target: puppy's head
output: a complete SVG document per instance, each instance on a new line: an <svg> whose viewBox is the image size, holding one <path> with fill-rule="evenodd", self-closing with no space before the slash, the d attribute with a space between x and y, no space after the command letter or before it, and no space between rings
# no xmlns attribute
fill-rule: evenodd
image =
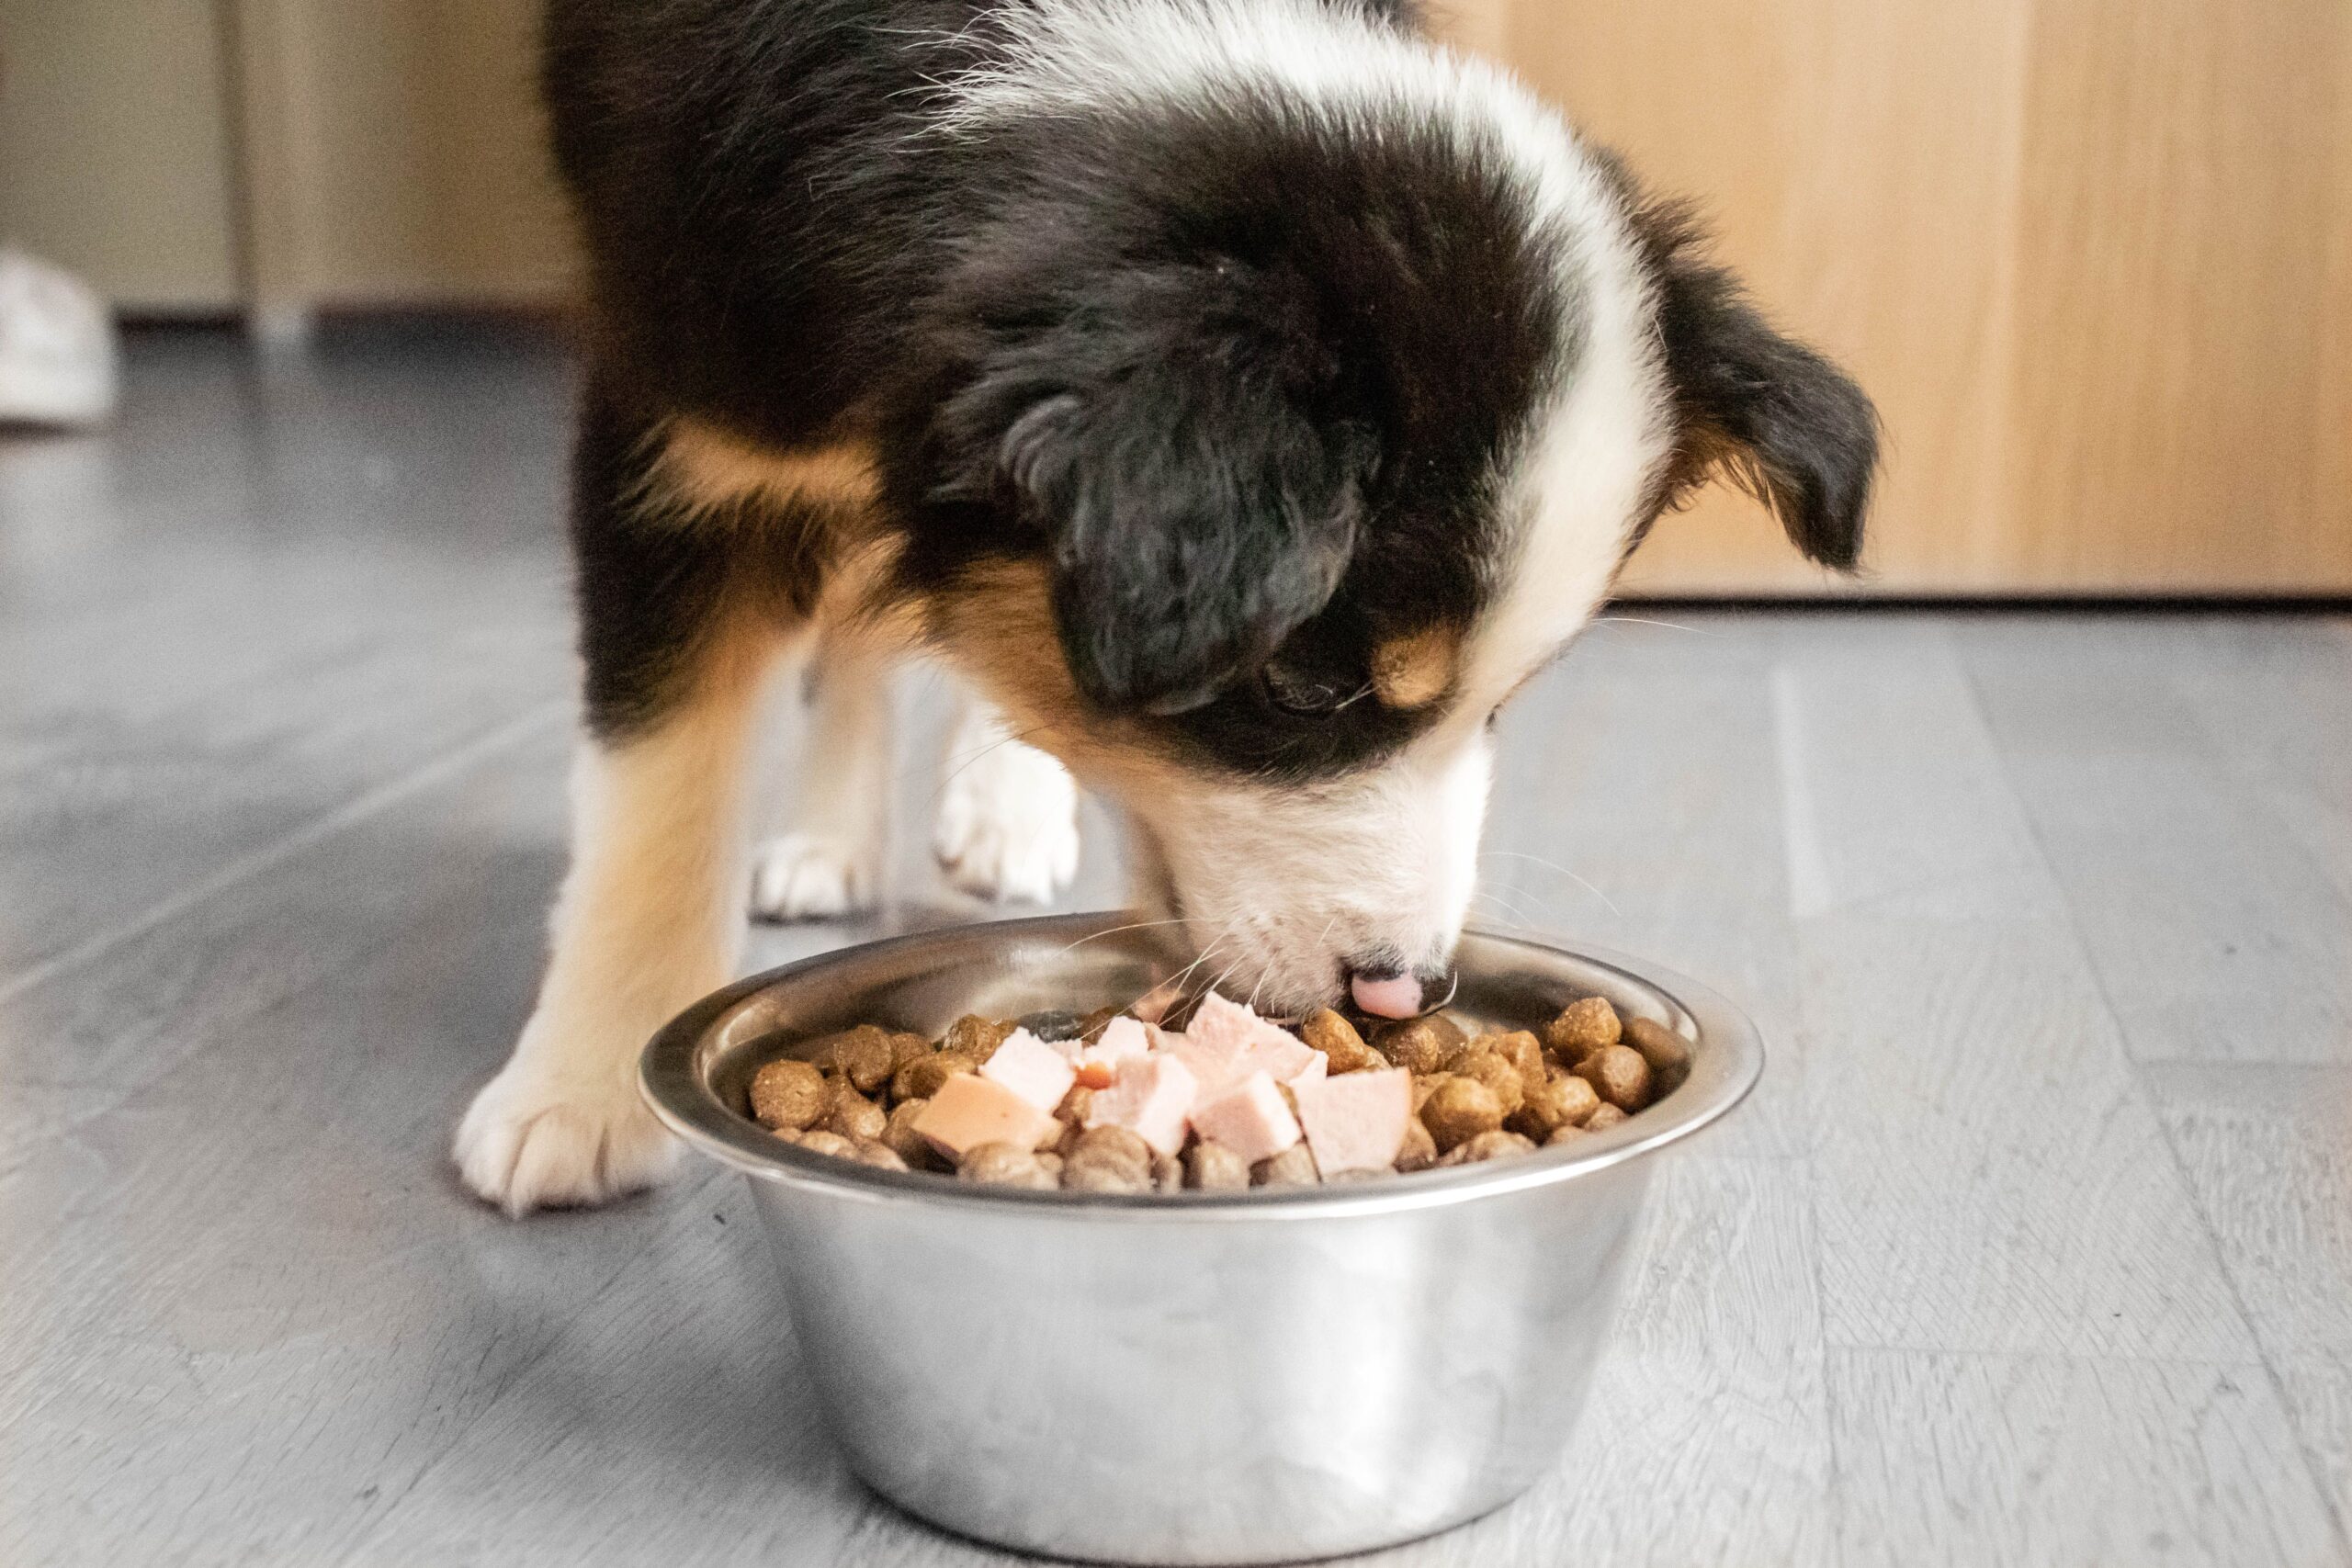
<svg viewBox="0 0 2352 1568"><path fill-rule="evenodd" d="M1634 540L1684 490L1719 470L1750 481L1806 555L1841 568L1854 562L1876 446L1871 406L1839 371L1765 325L1725 276L1697 260L1687 226L1645 210L1629 181L1498 77L1450 64L1340 109L1260 91L1024 118L997 134L1028 139L1039 177L1005 196L930 324L933 378L898 443L893 488L913 523L905 568L949 654L1010 711L1018 728L1126 809L1140 879L1231 989L1283 1011L1336 1000L1351 976L1442 975L1473 889L1496 711L1589 617Z"/></svg>

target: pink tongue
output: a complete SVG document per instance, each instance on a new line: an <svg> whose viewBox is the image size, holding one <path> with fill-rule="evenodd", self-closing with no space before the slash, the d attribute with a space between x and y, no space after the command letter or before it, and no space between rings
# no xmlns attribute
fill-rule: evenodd
<svg viewBox="0 0 2352 1568"><path fill-rule="evenodd" d="M1376 981L1359 976L1351 978L1351 991L1357 1006L1366 1013L1385 1018L1404 1018L1412 1016L1420 1010L1421 988L1418 980L1408 976Z"/></svg>

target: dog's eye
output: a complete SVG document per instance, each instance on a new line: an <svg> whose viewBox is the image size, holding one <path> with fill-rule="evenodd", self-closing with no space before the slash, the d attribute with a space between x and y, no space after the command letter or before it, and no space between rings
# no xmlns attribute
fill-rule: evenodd
<svg viewBox="0 0 2352 1568"><path fill-rule="evenodd" d="M1260 679L1269 703L1282 711L1303 716L1322 716L1346 707L1370 689L1362 682L1351 682L1325 673L1299 671L1276 660L1266 665Z"/></svg>

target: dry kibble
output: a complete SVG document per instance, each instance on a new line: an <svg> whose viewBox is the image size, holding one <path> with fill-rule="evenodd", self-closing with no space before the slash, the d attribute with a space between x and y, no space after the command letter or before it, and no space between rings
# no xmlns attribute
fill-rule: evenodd
<svg viewBox="0 0 2352 1568"><path fill-rule="evenodd" d="M889 1034L892 1075L910 1063L930 1055L936 1048L932 1041L920 1034L901 1032Z"/></svg>
<svg viewBox="0 0 2352 1568"><path fill-rule="evenodd" d="M1439 1085L1420 1110L1420 1119L1440 1151L1448 1152L1480 1134L1499 1129L1504 1116L1500 1102L1488 1086L1474 1077L1453 1077Z"/></svg>
<svg viewBox="0 0 2352 1568"><path fill-rule="evenodd" d="M1311 1153L1303 1141L1251 1167L1250 1175L1251 1185L1268 1187L1320 1185L1321 1178Z"/></svg>
<svg viewBox="0 0 2352 1568"><path fill-rule="evenodd" d="M899 1101L890 1111L881 1141L894 1150L910 1169L937 1168L942 1162L929 1142L914 1132L913 1122L930 1103L926 1099Z"/></svg>
<svg viewBox="0 0 2352 1568"><path fill-rule="evenodd" d="M891 1092L895 1100L927 1099L934 1096L949 1078L959 1074L977 1072L981 1061L968 1052L939 1051L913 1059L898 1068L891 1080Z"/></svg>
<svg viewBox="0 0 2352 1568"><path fill-rule="evenodd" d="M1604 998L1572 1002L1540 1031L1487 1029L1475 1038L1444 1012L1395 1021L1317 1009L1291 1030L1335 1074L1408 1069L1410 1113L1392 1162L1377 1166L1398 1111L1396 1079L1356 1088L1383 1089L1379 1146L1349 1156L1348 1125L1318 1123L1324 1157L1351 1168L1327 1179L1307 1138L1250 1166L1231 1145L1189 1138L1176 1153L1161 1153L1129 1126L1086 1127L1099 1091L1074 1084L1046 1119L1027 1108L1001 1125L1043 1129L1035 1146L985 1143L955 1163L914 1128L945 1084L977 1070L1017 1027L1073 1054L1073 1041L1097 1041L1120 1010L1040 1010L1013 1021L967 1013L933 1041L875 1023L837 1031L760 1068L748 1088L752 1114L778 1138L825 1155L885 1168L954 1172L961 1180L1032 1189L1123 1194L1321 1185L1479 1162L1566 1144L1622 1122L1681 1080L1690 1066L1690 1043L1650 1019L1622 1019ZM1297 1095L1277 1077L1277 1089L1295 1111Z"/></svg>
<svg viewBox="0 0 2352 1568"><path fill-rule="evenodd" d="M977 1183L1046 1190L1057 1186L1057 1173L1048 1170L1037 1153L1002 1142L981 1144L967 1152L956 1169L958 1179Z"/></svg>
<svg viewBox="0 0 2352 1568"><path fill-rule="evenodd" d="M1145 1193L1153 1190L1153 1179L1148 1163L1139 1168L1116 1157L1090 1153L1082 1147L1065 1156L1061 1185L1067 1190L1111 1193Z"/></svg>
<svg viewBox="0 0 2352 1568"><path fill-rule="evenodd" d="M1533 1152L1536 1145L1529 1139L1516 1133L1497 1130L1487 1132L1454 1146L1436 1162L1440 1168L1482 1162L1502 1156Z"/></svg>
<svg viewBox="0 0 2352 1568"><path fill-rule="evenodd" d="M1194 1144L1184 1155L1185 1187L1201 1190L1224 1190L1246 1189L1250 1185L1252 1173L1249 1165L1228 1147L1214 1141L1202 1141Z"/></svg>
<svg viewBox="0 0 2352 1568"><path fill-rule="evenodd" d="M825 1112L830 1103L829 1089L820 1069L807 1061L786 1057L763 1066L750 1086L750 1102L754 1118L772 1130L802 1131L818 1121Z"/></svg>
<svg viewBox="0 0 2352 1568"><path fill-rule="evenodd" d="M1636 1017L1624 1021L1624 1043L1638 1052L1649 1066L1660 1094L1673 1089L1687 1076L1690 1059L1690 1044L1678 1033L1648 1019Z"/></svg>
<svg viewBox="0 0 2352 1568"><path fill-rule="evenodd" d="M1608 1045L1588 1056L1572 1069L1576 1075L1590 1083L1603 1100L1628 1112L1641 1109L1650 1099L1652 1084L1651 1067L1638 1051L1624 1045Z"/></svg>
<svg viewBox="0 0 2352 1568"><path fill-rule="evenodd" d="M797 1141L799 1146L808 1151L842 1158L854 1158L856 1146L850 1139L821 1128L804 1133Z"/></svg>
<svg viewBox="0 0 2352 1568"><path fill-rule="evenodd" d="M1441 1013L1391 1022L1377 1029L1371 1043L1394 1065L1418 1074L1439 1073L1465 1039L1460 1028Z"/></svg>
<svg viewBox="0 0 2352 1568"><path fill-rule="evenodd" d="M1548 1070L1541 1042L1532 1032L1522 1030L1490 1033L1473 1043L1473 1048L1488 1048L1510 1063L1521 1074L1523 1090L1532 1091L1545 1083Z"/></svg>
<svg viewBox="0 0 2352 1568"><path fill-rule="evenodd" d="M822 1124L825 1129L853 1140L879 1140L887 1129L888 1117L878 1105L857 1093L851 1081L845 1078L836 1078L830 1081L831 1102Z"/></svg>
<svg viewBox="0 0 2352 1568"><path fill-rule="evenodd" d="M1506 1120L1520 1110L1524 1099L1524 1081L1520 1068L1497 1052L1473 1049L1464 1053L1455 1072L1457 1077L1472 1078L1486 1085L1494 1094Z"/></svg>
<svg viewBox="0 0 2352 1568"><path fill-rule="evenodd" d="M894 1049L889 1032L870 1023L831 1035L820 1040L809 1052L808 1059L822 1069L846 1078L864 1093L870 1093L889 1080L894 1067Z"/></svg>
<svg viewBox="0 0 2352 1568"><path fill-rule="evenodd" d="M1578 1127L1601 1103L1596 1089L1585 1079L1555 1067L1550 1068L1544 1082L1526 1096L1524 1104L1510 1122L1511 1129L1537 1141L1546 1140L1563 1127Z"/></svg>
<svg viewBox="0 0 2352 1568"><path fill-rule="evenodd" d="M951 1024L941 1042L942 1051L967 1055L983 1062L1018 1026L1013 1021L988 1019L977 1014L966 1014Z"/></svg>
<svg viewBox="0 0 2352 1568"><path fill-rule="evenodd" d="M1306 1044L1327 1055L1329 1073L1339 1074L1375 1068L1390 1065L1379 1054L1373 1050L1347 1020L1334 1010L1323 1009L1306 1017L1298 1032Z"/></svg>
<svg viewBox="0 0 2352 1568"><path fill-rule="evenodd" d="M854 1154L858 1162L886 1169L905 1170L910 1168L909 1164L892 1148L883 1142L875 1140L854 1140Z"/></svg>
<svg viewBox="0 0 2352 1568"><path fill-rule="evenodd" d="M1590 1053L1619 1042L1623 1025L1613 1007L1604 997L1587 997L1568 1005L1546 1025L1544 1043L1571 1065Z"/></svg>

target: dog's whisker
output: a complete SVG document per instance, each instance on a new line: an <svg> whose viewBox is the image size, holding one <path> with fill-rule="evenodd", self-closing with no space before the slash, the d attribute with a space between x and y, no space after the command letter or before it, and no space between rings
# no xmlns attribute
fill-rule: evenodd
<svg viewBox="0 0 2352 1568"><path fill-rule="evenodd" d="M1725 634L1714 629L1645 617L1620 615L1610 615L1596 617L1594 625L1619 624L1641 625L1686 632L1700 636L1720 637Z"/></svg>
<svg viewBox="0 0 2352 1568"><path fill-rule="evenodd" d="M1482 856L1498 856L1524 860L1550 870L1576 883L1589 892L1610 909L1611 913L1622 917L1622 913L1608 896L1596 885L1564 866L1542 857L1517 852L1498 850L1482 851Z"/></svg>
<svg viewBox="0 0 2352 1568"><path fill-rule="evenodd" d="M1140 921L1107 929L1078 939L1061 950L1056 956L1066 955L1077 947L1099 939L1133 931L1188 923L1182 917L1166 919Z"/></svg>

